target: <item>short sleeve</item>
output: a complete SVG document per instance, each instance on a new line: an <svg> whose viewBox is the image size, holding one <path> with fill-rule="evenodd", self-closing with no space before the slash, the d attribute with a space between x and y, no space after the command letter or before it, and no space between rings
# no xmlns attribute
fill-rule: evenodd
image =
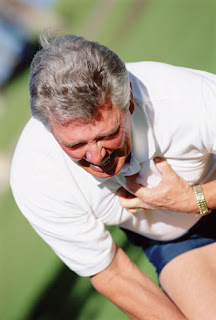
<svg viewBox="0 0 216 320"><path fill-rule="evenodd" d="M71 203L64 203L61 209L61 205L57 200L51 199L42 199L40 196L40 201L37 201L36 197L23 197L16 192L14 192L15 199L19 207L35 230L40 236L54 251L61 260L72 270L80 276L91 276L105 269L111 262L115 253L115 244L112 239L111 235L100 220L96 219L94 215L86 209L86 210ZM49 202L52 202L51 207L56 209L49 210Z"/></svg>

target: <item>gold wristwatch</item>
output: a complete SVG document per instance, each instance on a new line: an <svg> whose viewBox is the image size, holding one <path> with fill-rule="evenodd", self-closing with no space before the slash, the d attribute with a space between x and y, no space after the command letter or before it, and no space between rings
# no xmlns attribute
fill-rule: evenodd
<svg viewBox="0 0 216 320"><path fill-rule="evenodd" d="M197 216L203 216L208 214L211 213L211 210L209 209L208 208L203 190L201 185L195 185L197 186L193 186L194 191L197 203L199 210L199 215Z"/></svg>

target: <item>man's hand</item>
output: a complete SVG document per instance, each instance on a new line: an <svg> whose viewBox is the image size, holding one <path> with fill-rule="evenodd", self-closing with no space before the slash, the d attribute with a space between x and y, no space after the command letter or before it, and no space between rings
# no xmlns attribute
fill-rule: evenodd
<svg viewBox="0 0 216 320"><path fill-rule="evenodd" d="M128 209L132 213L137 213L137 208L148 209L159 209L175 211L182 212L195 213L199 212L196 201L193 189L190 185L173 170L166 160L159 158L155 158L154 161L157 169L161 175L162 179L160 183L156 187L150 188L144 187L136 182L138 174L126 178L126 186L127 190L120 188L118 192L119 199L121 206Z"/></svg>

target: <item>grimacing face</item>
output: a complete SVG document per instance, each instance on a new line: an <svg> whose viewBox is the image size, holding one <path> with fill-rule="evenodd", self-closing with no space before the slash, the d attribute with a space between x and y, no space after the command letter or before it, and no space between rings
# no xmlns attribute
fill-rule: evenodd
<svg viewBox="0 0 216 320"><path fill-rule="evenodd" d="M74 162L86 171L96 177L103 178L111 177L117 174L121 170L131 151L131 138L132 116L134 108L133 99L131 99L129 110L123 110L114 106L110 105L104 108L100 108L100 118L91 122L85 122L78 120L76 120L62 124L51 120L51 131L55 138L62 148L70 157Z"/></svg>

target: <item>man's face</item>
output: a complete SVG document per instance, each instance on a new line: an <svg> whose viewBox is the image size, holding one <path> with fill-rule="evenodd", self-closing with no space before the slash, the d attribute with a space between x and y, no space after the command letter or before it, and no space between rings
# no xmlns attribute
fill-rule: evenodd
<svg viewBox="0 0 216 320"><path fill-rule="evenodd" d="M85 170L94 176L101 178L107 178L115 175L120 171L131 151L131 129L132 119L131 115L133 111L133 103L129 110L124 111L114 106L110 106L106 108L100 108L100 119L88 123L78 120L72 121L66 124L61 124L57 122L51 122L51 130L55 138L62 148L72 159L74 161Z"/></svg>

